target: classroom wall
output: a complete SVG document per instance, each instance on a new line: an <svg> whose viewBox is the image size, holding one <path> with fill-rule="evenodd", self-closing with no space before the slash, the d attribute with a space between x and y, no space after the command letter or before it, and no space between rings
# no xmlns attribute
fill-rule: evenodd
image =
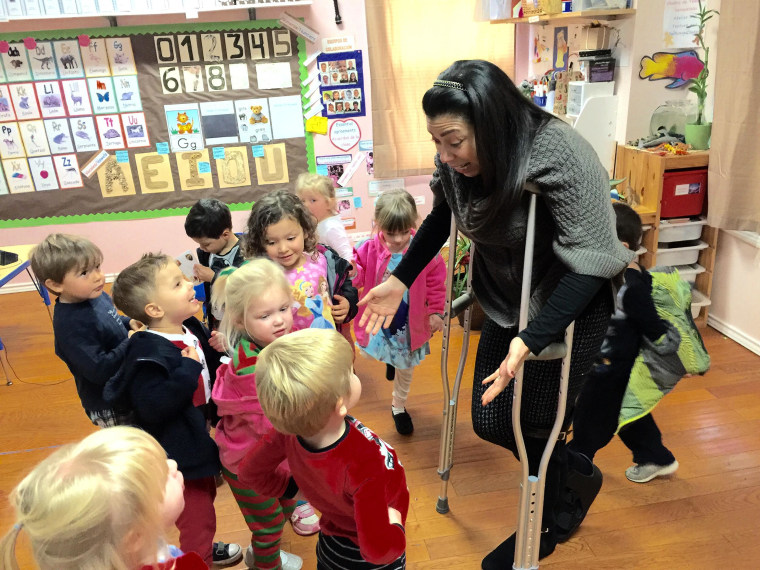
<svg viewBox="0 0 760 570"><path fill-rule="evenodd" d="M84 235L99 245L104 253L103 269L108 274L113 274L134 261L144 252L160 250L170 254L177 254L195 245L184 233L184 216L150 219L45 225L21 228L0 229L0 246L36 243L52 232L63 232ZM314 0L312 5L289 7L285 10L318 31L322 37L354 34L356 49L364 50L364 66L367 103L371 104L369 59L367 55L366 19L363 1L344 1L339 3L343 23L339 26L335 24L333 0ZM0 24L0 38L4 32L37 31L48 29L71 29L109 26L104 18L71 19L35 20ZM356 196L362 197L362 207L356 209L357 229L348 232L370 232L374 200L367 195L367 184L372 178L363 164L350 182ZM184 15L153 16L150 24L184 23L249 20L248 10L201 12L197 20L185 20ZM429 176L407 178L406 187L415 196L422 196L424 201L418 208L423 218L431 208L432 196L428 187ZM327 136L314 135L315 155L346 154L331 144ZM364 117L357 117L362 140L372 140L372 121L369 113ZM24 273L0 290L3 294L30 286ZM277 19L283 10L275 8L255 10L256 19ZM243 231L248 216L248 212L233 212L234 231ZM120 26L145 24L144 16L126 16L117 18ZM321 41L314 43L306 42L307 56L321 49ZM291 187L299 172L290 172ZM349 153L355 154L359 147L354 147ZM314 69L315 62L308 69Z"/></svg>

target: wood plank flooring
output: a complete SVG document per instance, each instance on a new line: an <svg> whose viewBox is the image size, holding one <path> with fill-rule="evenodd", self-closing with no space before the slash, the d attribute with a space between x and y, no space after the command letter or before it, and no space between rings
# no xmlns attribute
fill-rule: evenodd
<svg viewBox="0 0 760 570"><path fill-rule="evenodd" d="M571 569L672 568L676 569L759 568L760 558L760 358L708 327L703 333L714 364L707 375L682 381L654 412L667 443L682 465L675 475L642 485L627 482L623 472L630 464L630 454L617 438L596 457L605 477L601 492L579 532L540 564L544 568ZM476 438L470 426L471 373L478 336L473 333L468 367L460 396L454 466L448 488L451 512L441 516L434 509L440 486L437 470L441 425L440 334L431 343L432 353L416 372L408 407L416 427L411 438L397 435L389 411L391 384L384 379L384 365L358 357L356 369L363 383L363 396L353 413L396 448L406 468L411 497L407 529L408 569L477 569L483 556L515 529L520 465L508 453ZM54 355L52 328L46 310L35 293L0 294L0 334L19 379L7 387L0 375L0 532L5 532L14 523L6 495L28 470L60 444L77 440L95 429L84 416L67 369ZM251 538L229 490L223 486L217 500L218 538L244 544ZM315 569L315 537L299 537L287 526L282 547L305 558L304 569ZM23 537L18 552L21 568L34 568ZM463 338L458 327L453 334L453 355L457 355Z"/></svg>

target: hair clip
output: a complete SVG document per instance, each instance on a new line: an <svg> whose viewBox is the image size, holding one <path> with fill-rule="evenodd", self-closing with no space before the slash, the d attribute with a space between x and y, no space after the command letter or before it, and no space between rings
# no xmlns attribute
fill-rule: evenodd
<svg viewBox="0 0 760 570"><path fill-rule="evenodd" d="M23 526L23 523L17 523L13 525L14 530L19 531L19 533Z"/></svg>
<svg viewBox="0 0 760 570"><path fill-rule="evenodd" d="M465 91L463 84L458 82L445 80L435 80L433 85L436 86L456 89L461 91Z"/></svg>

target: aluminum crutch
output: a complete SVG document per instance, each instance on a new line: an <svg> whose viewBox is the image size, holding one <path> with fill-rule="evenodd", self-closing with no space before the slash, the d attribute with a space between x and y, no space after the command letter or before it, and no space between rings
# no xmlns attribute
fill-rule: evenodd
<svg viewBox="0 0 760 570"><path fill-rule="evenodd" d="M537 356L529 355L528 360L547 360L562 359L557 415L541 459L537 475L531 475L520 419L524 366L514 375L513 388L512 423L522 470L514 562L513 569L538 569L546 470L558 436L564 422L573 338L574 322L566 328L564 343L555 343L550 345ZM519 331L527 328L535 235L535 213L537 197L536 193L531 193L530 197L519 319Z"/></svg>
<svg viewBox="0 0 760 570"><path fill-rule="evenodd" d="M437 512L444 514L449 512L447 492L448 482L453 464L453 453L457 411L457 399L468 354L471 317L471 306L474 301L471 286L473 250L474 244L470 243L470 255L465 293L456 299L452 299L454 274L456 267L456 246L458 233L455 221L452 215L449 242L449 255L447 269L447 288L442 338L441 371L444 397L442 431L440 445L438 473L441 479L441 489L436 505ZM448 352L451 333L451 319L464 311L464 331L459 361L453 387L450 387L448 371Z"/></svg>

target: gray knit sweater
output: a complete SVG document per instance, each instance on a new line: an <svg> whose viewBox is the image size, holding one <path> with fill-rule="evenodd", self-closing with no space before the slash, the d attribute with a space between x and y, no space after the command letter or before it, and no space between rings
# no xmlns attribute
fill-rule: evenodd
<svg viewBox="0 0 760 570"><path fill-rule="evenodd" d="M536 135L527 170L527 183L539 190L530 313L531 320L548 299L562 276L569 270L579 274L610 278L621 272L632 259L633 253L624 247L616 237L615 218L609 195L609 178L591 145L568 125L559 120L552 120ZM473 289L487 315L502 327L517 326L523 265L529 194L525 192L519 207L504 210L496 221L478 231L473 231L469 223L470 208L476 196L485 196L484 188L479 187L481 179L462 176L435 157L436 168L431 183L436 205L443 198L447 201L462 232L475 243Z"/></svg>

